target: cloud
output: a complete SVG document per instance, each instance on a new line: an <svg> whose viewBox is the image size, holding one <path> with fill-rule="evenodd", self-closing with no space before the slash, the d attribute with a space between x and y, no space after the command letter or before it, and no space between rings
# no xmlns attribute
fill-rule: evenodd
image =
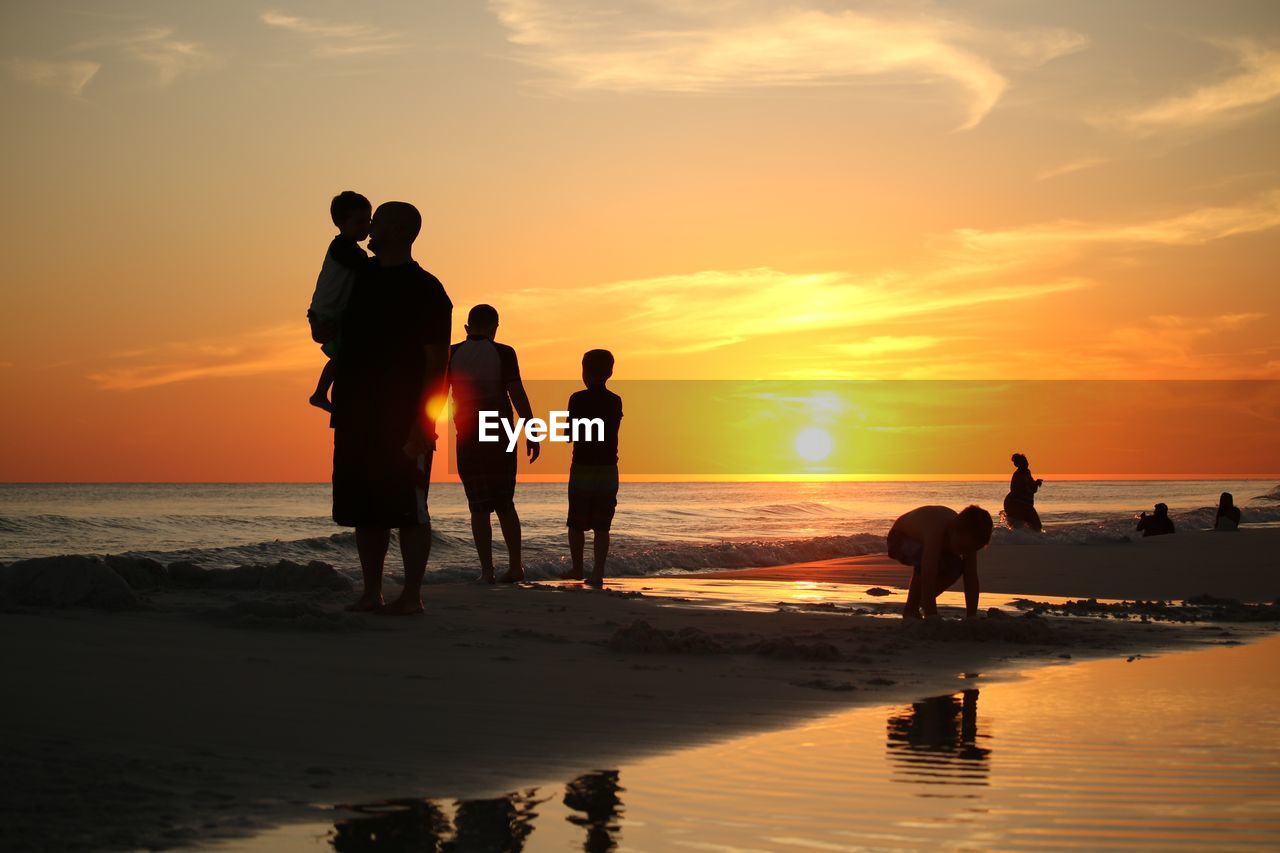
<svg viewBox="0 0 1280 853"><path fill-rule="evenodd" d="M1271 50L1249 41L1222 42L1222 46L1237 54L1239 73L1222 81L1200 87L1188 93L1168 98L1129 113L1123 120L1130 128L1143 131L1174 127L1193 127L1237 119L1254 108L1262 107L1280 97L1280 51Z"/></svg>
<svg viewBox="0 0 1280 853"><path fill-rule="evenodd" d="M882 13L783 6L759 1L686 4L649 0L606 11L586 0L553 3L548 0L491 0L491 8L530 62L548 70L572 89L624 92L670 92L701 93L762 87L848 84L873 79L888 83L930 84L942 79L959 91L964 117L961 128L973 128L990 112L1010 84L1000 66L1016 68L1039 64L1083 47L1084 37L1066 30L1046 29L1017 32L983 31L939 13L929 11Z"/></svg>
<svg viewBox="0 0 1280 853"><path fill-rule="evenodd" d="M306 40L314 56L325 58L399 53L408 47L406 41L397 33L367 24L347 23L338 23L293 15L273 10L261 12L259 19L267 26L292 33Z"/></svg>
<svg viewBox="0 0 1280 853"><path fill-rule="evenodd" d="M1089 245L1158 246L1195 246L1237 235L1261 232L1280 226L1280 190L1271 190L1249 201L1235 205L1200 208L1162 218L1143 221L1102 224L1065 221L1058 223L992 231L963 229L956 232L965 249L994 253L1059 254Z"/></svg>
<svg viewBox="0 0 1280 853"><path fill-rule="evenodd" d="M168 28L149 28L134 36L121 39L120 44L126 55L152 69L159 83L168 84L182 74L198 69L206 65L211 58L207 51L196 42L180 40L173 37L173 30Z"/></svg>
<svg viewBox="0 0 1280 853"><path fill-rule="evenodd" d="M324 359L315 344L294 323L255 331L236 339L176 343L118 354L114 358L131 363L90 374L89 378L102 390L130 391L201 379L239 377L313 369L318 370Z"/></svg>
<svg viewBox="0 0 1280 853"><path fill-rule="evenodd" d="M149 69L159 84L167 85L181 75L206 66L212 62L212 55L197 42L175 38L173 29L168 27L149 27L128 33L104 35L78 42L65 49L64 54L82 58L52 60L46 59L13 59L8 62L14 76L34 84L60 90L71 96L80 96L85 88L98 74L103 67L120 60L141 64Z"/></svg>
<svg viewBox="0 0 1280 853"><path fill-rule="evenodd" d="M1056 166L1044 169L1035 175L1034 180L1038 182L1086 170L1107 162L1105 158L1083 158L1066 162Z"/></svg>
<svg viewBox="0 0 1280 853"><path fill-rule="evenodd" d="M70 60L56 61L35 59L13 58L7 63L11 72L16 78L38 86L57 90L77 98L102 67L100 63L86 60Z"/></svg>
<svg viewBox="0 0 1280 853"><path fill-rule="evenodd" d="M610 283L591 288L590 316L625 318L626 335L648 342L636 354L671 354L704 352L768 336L865 328L914 317L997 302L1022 300L1076 289L1086 284L1069 279L1030 283L974 284L963 288L947 286L973 273L967 268L954 273L943 270L919 276L899 274L869 277L840 272L793 272L763 267L739 270L711 270ZM505 298L513 313L529 316L561 316L579 300L576 291L557 289L530 289L517 292ZM923 348L930 340L918 336L897 342L881 337L878 344L881 349Z"/></svg>

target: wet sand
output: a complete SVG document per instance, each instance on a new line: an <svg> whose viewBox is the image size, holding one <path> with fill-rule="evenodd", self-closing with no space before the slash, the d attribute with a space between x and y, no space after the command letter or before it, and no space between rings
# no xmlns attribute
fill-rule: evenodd
<svg viewBox="0 0 1280 853"><path fill-rule="evenodd" d="M993 544L980 555L980 580L983 591L1016 595L1122 599L1184 599L1201 595L1269 603L1280 598L1280 529L1246 529L1233 533L1198 531L1106 544ZM699 577L723 579L817 582L905 588L910 582L911 570L882 554L704 574Z"/></svg>
<svg viewBox="0 0 1280 853"><path fill-rule="evenodd" d="M1070 658L1125 657L1161 649L1241 642L1268 628L996 612L968 621L910 622L874 615L874 607L836 607L820 600L792 603L793 582L750 581L719 580L719 602L657 593L680 580L634 579L603 593L558 583L507 589L455 584L429 587L424 617L397 618L341 612L349 593L327 589L296 590L154 589L141 593L142 609L116 611L7 605L0 615L8 701L0 705L5 744L0 767L0 848L10 850L166 848L242 836L282 822L315 819L316 805L409 797L482 797L750 732L783 729L859 704L902 702L956 690L972 672L987 675ZM1245 588L1213 567L1174 566L1173 577L1186 575L1218 593ZM1116 595L1103 568L1093 568L1096 586L1052 587L1077 597ZM1033 593L1045 565L1037 562L1013 591ZM992 553L989 588L1002 586L1000 561L1014 559ZM1223 543L1227 549L1276 538L1249 534ZM812 575L807 567L788 567L778 576ZM1199 552L1158 545L1167 556ZM1174 587L1153 582L1148 599ZM753 606L732 606L736 591ZM872 578L891 583L884 567Z"/></svg>

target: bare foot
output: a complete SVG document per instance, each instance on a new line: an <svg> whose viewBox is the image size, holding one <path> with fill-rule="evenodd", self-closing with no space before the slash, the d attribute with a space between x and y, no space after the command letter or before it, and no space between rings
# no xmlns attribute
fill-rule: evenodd
<svg viewBox="0 0 1280 853"><path fill-rule="evenodd" d="M500 583L509 584L519 583L525 580L525 573L522 567L518 569L509 569L500 579Z"/></svg>
<svg viewBox="0 0 1280 853"><path fill-rule="evenodd" d="M491 585L496 583L495 573L492 569L487 571L483 571L480 580L483 583Z"/></svg>
<svg viewBox="0 0 1280 853"><path fill-rule="evenodd" d="M604 578L600 575L594 574L585 579L584 583L588 586L598 589L604 589Z"/></svg>
<svg viewBox="0 0 1280 853"><path fill-rule="evenodd" d="M378 611L380 614L391 615L409 615L420 614L424 612L424 607L420 597L407 597L402 595Z"/></svg>
<svg viewBox="0 0 1280 853"><path fill-rule="evenodd" d="M379 610L384 607L384 601L381 594L371 596L366 594L356 601L346 606L344 609L349 612L370 612Z"/></svg>
<svg viewBox="0 0 1280 853"><path fill-rule="evenodd" d="M308 401L311 405L328 412L332 413L333 409L332 404L325 394L318 392L312 395Z"/></svg>
<svg viewBox="0 0 1280 853"><path fill-rule="evenodd" d="M584 581L584 576L582 572L569 569L559 575L559 579L570 581Z"/></svg>

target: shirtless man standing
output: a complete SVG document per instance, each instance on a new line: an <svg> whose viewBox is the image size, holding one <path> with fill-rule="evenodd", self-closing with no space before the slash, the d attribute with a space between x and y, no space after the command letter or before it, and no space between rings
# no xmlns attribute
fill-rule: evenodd
<svg viewBox="0 0 1280 853"><path fill-rule="evenodd" d="M963 576L967 617L977 616L979 589L977 569L977 552L989 544L994 524L989 512L977 506L969 506L959 513L945 506L924 506L905 513L894 523L887 537L889 557L914 568L904 611L904 618L922 618L937 617L936 597Z"/></svg>

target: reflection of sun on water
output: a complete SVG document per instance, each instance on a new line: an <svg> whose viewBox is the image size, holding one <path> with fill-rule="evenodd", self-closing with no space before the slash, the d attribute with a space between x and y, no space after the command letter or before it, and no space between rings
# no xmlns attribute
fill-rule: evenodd
<svg viewBox="0 0 1280 853"><path fill-rule="evenodd" d="M800 431L795 437L795 449L798 455L807 461L816 462L823 460L829 456L833 448L833 440L830 434L824 429L817 427L809 427Z"/></svg>

